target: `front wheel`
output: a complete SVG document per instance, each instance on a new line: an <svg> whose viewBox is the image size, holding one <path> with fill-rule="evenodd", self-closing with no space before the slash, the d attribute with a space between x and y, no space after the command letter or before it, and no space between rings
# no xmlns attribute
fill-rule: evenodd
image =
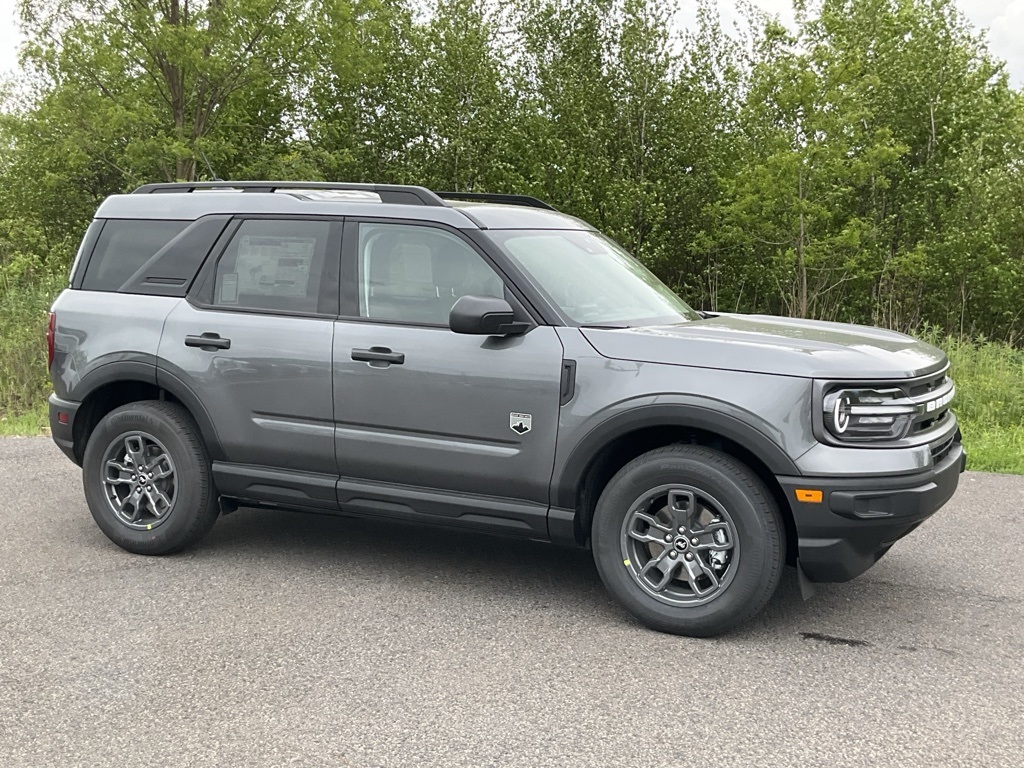
<svg viewBox="0 0 1024 768"><path fill-rule="evenodd" d="M217 500L211 477L210 464L196 424L189 413L178 404L160 401L144 401L127 404L110 412L96 426L87 443L83 464L83 482L87 503L98 526L116 544L133 553L159 555L180 551L197 542L212 526L218 514Z"/></svg>
<svg viewBox="0 0 1024 768"><path fill-rule="evenodd" d="M776 503L759 478L748 467L720 451L693 445L674 445L645 453L622 468L609 482L599 500L592 527L593 555L603 583L621 605L648 627L673 634L706 637L726 632L759 612L770 599L780 579L785 556L781 522Z"/></svg>

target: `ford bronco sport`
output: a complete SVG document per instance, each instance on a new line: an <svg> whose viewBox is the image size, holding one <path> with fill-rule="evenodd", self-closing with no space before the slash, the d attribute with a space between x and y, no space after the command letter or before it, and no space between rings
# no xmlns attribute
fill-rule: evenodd
<svg viewBox="0 0 1024 768"><path fill-rule="evenodd" d="M240 506L271 507L434 523L592 549L599 574L616 601L650 628L700 637L724 632L757 613L772 595L788 560L807 581L844 581L859 575L952 496L965 462L943 352L899 333L867 327L773 317L697 313L593 226L521 196L435 193L421 187L287 182L150 184L104 201L84 236L67 288L54 303L49 330L52 439L83 471L85 498L97 524L114 543L132 552L159 556L197 543L219 516Z"/></svg>

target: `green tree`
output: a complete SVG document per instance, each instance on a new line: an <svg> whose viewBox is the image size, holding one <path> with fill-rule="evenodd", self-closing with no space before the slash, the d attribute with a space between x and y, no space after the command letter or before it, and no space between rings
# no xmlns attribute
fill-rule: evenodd
<svg viewBox="0 0 1024 768"><path fill-rule="evenodd" d="M302 114L319 175L327 179L372 182L399 182L413 179L401 169L409 146L419 130L410 107L415 101L416 81L420 65L415 48L420 31L413 18L413 7L405 0L324 0L317 24L313 27L315 54Z"/></svg>
<svg viewBox="0 0 1024 768"><path fill-rule="evenodd" d="M523 130L516 119L518 110L517 95L511 85L512 74L506 63L510 52L505 49L504 15L497 4L482 0L437 0L419 39L420 74L413 111L418 118L419 134L409 148L408 159L415 175L436 186L461 191L515 190L521 181L516 140Z"/></svg>
<svg viewBox="0 0 1024 768"><path fill-rule="evenodd" d="M288 98L253 104L255 98L269 99L275 94L288 93L301 66L304 47L302 5L280 0L77 0L40 2L21 0L22 20L30 41L24 56L40 76L39 87L64 98L62 106L80 116L92 115L123 134L124 154L134 168L156 169L163 178L190 180L195 177L198 152L220 122L244 123L263 114L265 128L271 120L278 123L291 103Z"/></svg>

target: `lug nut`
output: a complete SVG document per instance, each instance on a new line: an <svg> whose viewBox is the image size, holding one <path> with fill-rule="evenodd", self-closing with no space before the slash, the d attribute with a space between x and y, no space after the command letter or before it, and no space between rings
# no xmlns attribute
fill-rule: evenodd
<svg viewBox="0 0 1024 768"><path fill-rule="evenodd" d="M697 537L693 537L691 540L691 544L696 545L700 544L699 543L699 539Z"/></svg>
<svg viewBox="0 0 1024 768"><path fill-rule="evenodd" d="M692 553L687 553L684 558L688 561L693 561L694 557Z"/></svg>
<svg viewBox="0 0 1024 768"><path fill-rule="evenodd" d="M675 559L677 558L677 554L675 551L671 551L669 556L670 556L671 559Z"/></svg>
<svg viewBox="0 0 1024 768"><path fill-rule="evenodd" d="M136 476L134 475L131 476L131 481L134 482L136 481Z"/></svg>
<svg viewBox="0 0 1024 768"><path fill-rule="evenodd" d="M681 526L677 529L680 534L684 534L686 531L685 527Z"/></svg>
<svg viewBox="0 0 1024 768"><path fill-rule="evenodd" d="M672 541L672 537L668 535L665 536L665 541L670 543Z"/></svg>

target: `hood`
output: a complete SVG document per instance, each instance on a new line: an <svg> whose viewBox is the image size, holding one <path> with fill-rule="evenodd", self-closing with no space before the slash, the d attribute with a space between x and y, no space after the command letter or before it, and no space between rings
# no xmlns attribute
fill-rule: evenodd
<svg viewBox="0 0 1024 768"><path fill-rule="evenodd" d="M877 380L912 378L937 372L946 366L947 358L940 349L900 333L866 326L755 315L723 315L697 321L673 325L616 329L580 329L596 351L606 357L626 360L814 378Z"/></svg>

